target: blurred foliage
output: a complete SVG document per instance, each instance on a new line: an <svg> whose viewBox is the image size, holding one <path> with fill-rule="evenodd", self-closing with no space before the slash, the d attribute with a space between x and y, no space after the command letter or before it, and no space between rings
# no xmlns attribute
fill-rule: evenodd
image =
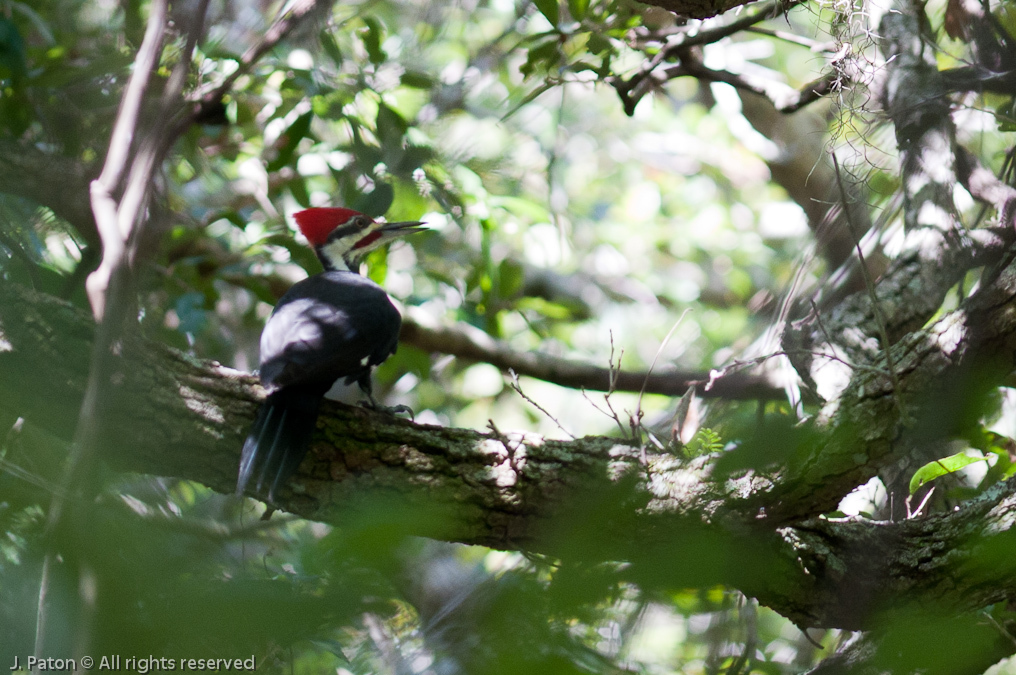
<svg viewBox="0 0 1016 675"><path fill-rule="evenodd" d="M372 0L339 4L271 51L180 139L158 180L163 209L141 288L142 328L152 338L247 371L256 367L259 328L290 283L321 268L286 216L308 206L343 205L392 220L425 220L432 230L368 258L368 272L403 304L447 323L470 323L524 353L536 349L604 365L617 353L624 368L647 368L654 360L696 370L721 366L764 334L796 272L815 285L826 271L814 258L803 211L770 178L762 140L747 124L729 87L682 79L641 100L628 119L607 79L632 73L657 47L639 49L633 28L674 24L672 15L621 0L469 0L453 3ZM426 516L378 504L339 528L281 518L258 522L252 506L184 481L109 475L94 503L75 504L74 528L46 535L46 511L67 442L1 413L0 532L0 661L31 654L40 565L51 535L72 553L53 569L57 599L84 593L68 569L88 569L100 593L89 621L94 654L257 658L259 672L420 673L802 673L848 636L837 631L802 633L783 618L717 582L720 571L742 567L746 585L775 565L761 542L720 540L711 531L680 530L628 566L612 563L601 532L642 497L635 491L593 496L547 535L570 554L559 560L419 541L392 524ZM148 6L142 1L0 0L0 142L41 150L92 177L101 165L117 106L143 31ZM389 402L411 405L421 422L559 433L558 426L523 401L495 368L401 349L375 376ZM0 275L87 306L82 282L96 260L87 223L68 222L26 197L0 196ZM728 476L802 459L821 440L783 404L716 403L709 422L682 450L688 458L725 453L715 470ZM239 67L241 55L264 34L278 1L263 15L246 2L212 1L207 34L196 55L190 91L205 93ZM951 672L941 645L963 642L955 660L989 653L983 623L913 613L886 625L918 625L919 632L890 631L878 653L888 668L908 659ZM821 65L806 47L755 32L707 46L706 53L803 85ZM847 108L826 111L831 132L845 144L865 145L862 170L878 207L891 206L898 184L885 133L864 126L864 112ZM968 446L920 470L917 485L977 463L988 472L966 486L981 491L1013 474L1012 440L981 425ZM524 391L572 433L616 433L616 423L576 392L523 377ZM762 25L836 37L858 16L837 6L798 9ZM613 409L648 413L644 425L667 424L669 400L614 392ZM986 125L977 105L997 111L997 129L1013 129L1013 100L993 95L970 105L968 136ZM176 55L168 48L156 80L161 87ZM1003 143L986 133L985 154L1000 152ZM664 338L683 309L693 309L667 342Z"/></svg>

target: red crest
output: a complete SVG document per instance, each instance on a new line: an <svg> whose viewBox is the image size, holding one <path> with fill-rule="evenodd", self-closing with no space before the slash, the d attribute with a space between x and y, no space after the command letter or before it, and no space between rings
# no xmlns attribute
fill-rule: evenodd
<svg viewBox="0 0 1016 675"><path fill-rule="evenodd" d="M300 231L313 246L318 246L325 243L329 234L338 227L350 221L353 217L363 215L359 212L345 208L337 208L324 207L307 209L292 214Z"/></svg>

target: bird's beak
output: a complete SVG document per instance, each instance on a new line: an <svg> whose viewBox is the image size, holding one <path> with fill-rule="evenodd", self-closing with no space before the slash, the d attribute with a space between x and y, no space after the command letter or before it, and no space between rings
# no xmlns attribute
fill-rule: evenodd
<svg viewBox="0 0 1016 675"><path fill-rule="evenodd" d="M424 222L420 221L408 221L404 222L385 223L376 231L381 233L381 243L389 241L405 235L428 230L427 229Z"/></svg>

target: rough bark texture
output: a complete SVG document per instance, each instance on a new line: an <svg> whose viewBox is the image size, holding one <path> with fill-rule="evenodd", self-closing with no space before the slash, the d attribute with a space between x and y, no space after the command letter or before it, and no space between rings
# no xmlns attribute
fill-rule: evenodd
<svg viewBox="0 0 1016 675"><path fill-rule="evenodd" d="M579 559L626 561L625 574L645 588L674 589L727 583L804 626L869 629L889 607L931 604L959 614L1015 599L1016 482L1001 483L953 512L896 521L834 520L824 517L855 487L880 474L892 488L910 464L934 456L978 422L975 402L1006 380L1016 365L1016 264L1003 258L1012 245L1013 190L997 184L956 143L942 81L907 7L888 15L880 32L888 61L882 101L896 128L900 151L907 233L904 248L874 289L857 292L820 316L809 316L786 328L785 347L803 380L828 402L819 416L777 440L799 444L782 450L780 461L764 456L739 463L736 451L693 460L616 439L589 437L565 442L529 436L427 426L338 403L325 405L309 457L277 502L280 509L340 526L355 514L378 514L379 524L416 535ZM113 345L117 364L106 386L99 427L105 460L116 469L191 479L227 494L233 490L240 448L262 394L255 378L133 335ZM94 326L88 315L52 298L0 280L0 422L23 418L24 424L69 440L73 433L87 376ZM999 208L1005 228L964 230L951 200L956 182ZM978 290L929 325L951 288L973 268L987 267ZM478 359L521 358L475 340L462 342ZM727 6L682 5L676 10L697 17L724 10ZM846 669L871 646L862 644L838 662ZM533 370L558 368L561 364L530 358ZM421 332L416 338L458 339L463 335Z"/></svg>
<svg viewBox="0 0 1016 675"><path fill-rule="evenodd" d="M956 513L902 522L831 521L812 517L854 486L869 464L878 464L891 445L893 403L882 378L872 375L866 392L846 396L843 425L816 457L792 465L765 490L764 481L710 477L708 458L690 461L668 454L646 455L622 440L592 437L567 442L428 426L334 403L326 406L310 456L279 501L279 507L305 517L340 524L355 513L384 506L408 533L497 547L631 562L632 578L671 588L701 583L727 583L739 588L804 626L864 627L875 610L914 598L929 598L967 610L1012 597L1016 590L1010 557L988 566L983 551L1004 551L1014 536L1010 514L1016 502L1011 484L1002 485ZM261 394L255 378L136 337L117 346L122 359L102 421L107 461L118 469L190 478L223 492L232 491L240 446ZM0 407L32 424L66 436L71 429L84 379L93 323L87 315L59 301L10 283L0 283ZM1011 367L1016 349L1016 268L1000 274L993 287L927 330L913 334L899 370L906 386L917 389L983 362ZM836 487L819 485L816 476Z"/></svg>

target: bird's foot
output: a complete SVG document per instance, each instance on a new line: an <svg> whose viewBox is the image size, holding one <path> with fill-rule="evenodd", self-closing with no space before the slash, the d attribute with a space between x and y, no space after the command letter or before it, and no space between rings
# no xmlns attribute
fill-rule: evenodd
<svg viewBox="0 0 1016 675"><path fill-rule="evenodd" d="M359 401L361 406L377 411L386 413L394 416L398 414L408 414L411 420L415 420L415 412L408 406L404 405L386 406L378 403L371 395L368 400Z"/></svg>

